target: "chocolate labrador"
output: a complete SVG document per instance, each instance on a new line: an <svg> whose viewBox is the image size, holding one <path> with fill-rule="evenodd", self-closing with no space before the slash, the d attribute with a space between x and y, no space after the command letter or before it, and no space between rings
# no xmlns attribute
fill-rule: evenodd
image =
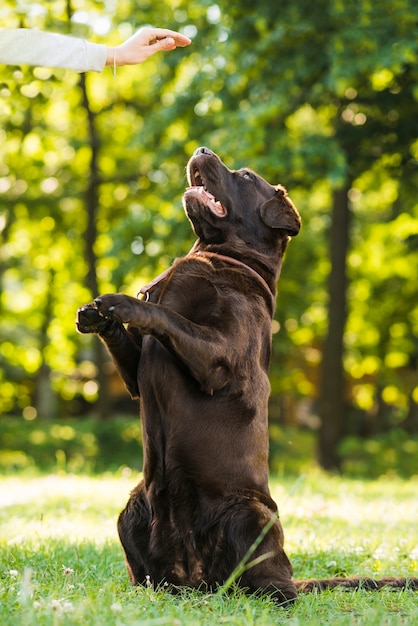
<svg viewBox="0 0 418 626"><path fill-rule="evenodd" d="M120 294L103 295L78 310L78 330L83 333L97 333L107 347L131 396L140 399L144 455L143 479L133 491L118 521L118 529L132 583L168 584L172 588L183 586L212 590L225 583L235 570L238 584L250 592L267 592L283 605L296 599L297 587L307 590L335 585L328 581L292 581L292 567L284 550L283 530L268 485L268 399L270 389L268 375L271 346L271 326L280 268L290 238L298 234L301 224L299 214L282 185L273 186L249 169L229 170L215 153L204 147L197 149L187 165L188 187L183 198L184 209L198 238L190 252L142 290L142 300Z"/></svg>

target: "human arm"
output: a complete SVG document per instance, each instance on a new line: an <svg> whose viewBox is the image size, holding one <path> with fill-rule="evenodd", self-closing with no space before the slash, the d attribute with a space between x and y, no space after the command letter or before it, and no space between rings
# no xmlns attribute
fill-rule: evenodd
<svg viewBox="0 0 418 626"><path fill-rule="evenodd" d="M101 72L106 65L123 65L140 63L159 50L171 50L179 46L185 46L191 43L190 39L179 33L165 29L147 27L140 30L124 43L114 48L109 48L105 45L88 42L80 38L32 29L0 29L0 63L15 65L25 65L51 67L76 70L80 72L92 71Z"/></svg>
<svg viewBox="0 0 418 626"><path fill-rule="evenodd" d="M51 67L76 70L80 72L91 71L101 72L104 67L106 60L106 45L91 43L79 38L49 32L45 32L34 29L0 29L0 63L15 65L25 65Z"/></svg>
<svg viewBox="0 0 418 626"><path fill-rule="evenodd" d="M158 51L166 51L173 50L177 47L184 47L190 44L191 40L183 34L167 29L148 27L142 28L126 41L115 48L107 48L106 62L106 66L114 66L133 65L143 62Z"/></svg>

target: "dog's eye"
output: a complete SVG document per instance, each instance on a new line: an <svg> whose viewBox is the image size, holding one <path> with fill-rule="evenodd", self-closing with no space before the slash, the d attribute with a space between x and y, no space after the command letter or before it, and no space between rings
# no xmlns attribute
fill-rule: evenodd
<svg viewBox="0 0 418 626"><path fill-rule="evenodd" d="M251 180L252 180L252 177L250 173L246 171L242 171L244 172L241 172L241 176L246 179Z"/></svg>

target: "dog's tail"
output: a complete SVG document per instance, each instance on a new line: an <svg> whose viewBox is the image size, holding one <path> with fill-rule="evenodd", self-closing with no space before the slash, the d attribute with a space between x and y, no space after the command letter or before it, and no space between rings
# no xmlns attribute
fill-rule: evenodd
<svg viewBox="0 0 418 626"><path fill-rule="evenodd" d="M368 577L337 577L328 579L315 579L299 580L293 581L296 588L299 593L304 593L319 592L330 589L338 588L342 588L346 590L358 590L362 589L368 591L374 591L386 588L394 590L408 590L418 591L418 578L414 577L406 578L386 577L379 579L375 579Z"/></svg>

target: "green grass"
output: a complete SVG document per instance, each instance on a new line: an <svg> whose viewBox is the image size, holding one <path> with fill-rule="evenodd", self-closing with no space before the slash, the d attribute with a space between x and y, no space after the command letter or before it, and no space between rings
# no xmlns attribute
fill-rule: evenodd
<svg viewBox="0 0 418 626"><path fill-rule="evenodd" d="M302 595L294 607L287 610L277 608L269 598L247 597L237 589L231 595L215 594L211 595L187 590L175 597L166 591L147 588L132 589L129 585L116 532L116 517L128 498L129 491L136 483L138 475L125 470L117 476L105 474L95 478L65 474L38 476L20 474L0 479L0 625L5 626L63 626L75 624L86 626L193 626L232 624L240 626L284 624L288 626L313 625L411 626L418 623L418 594L411 592L367 592L339 591ZM285 530L287 551L294 565L296 578L341 575L417 575L418 557L417 534L418 505L417 480L383 479L376 481L358 481L327 476L316 470L298 479L272 480L272 492L278 504Z"/></svg>

